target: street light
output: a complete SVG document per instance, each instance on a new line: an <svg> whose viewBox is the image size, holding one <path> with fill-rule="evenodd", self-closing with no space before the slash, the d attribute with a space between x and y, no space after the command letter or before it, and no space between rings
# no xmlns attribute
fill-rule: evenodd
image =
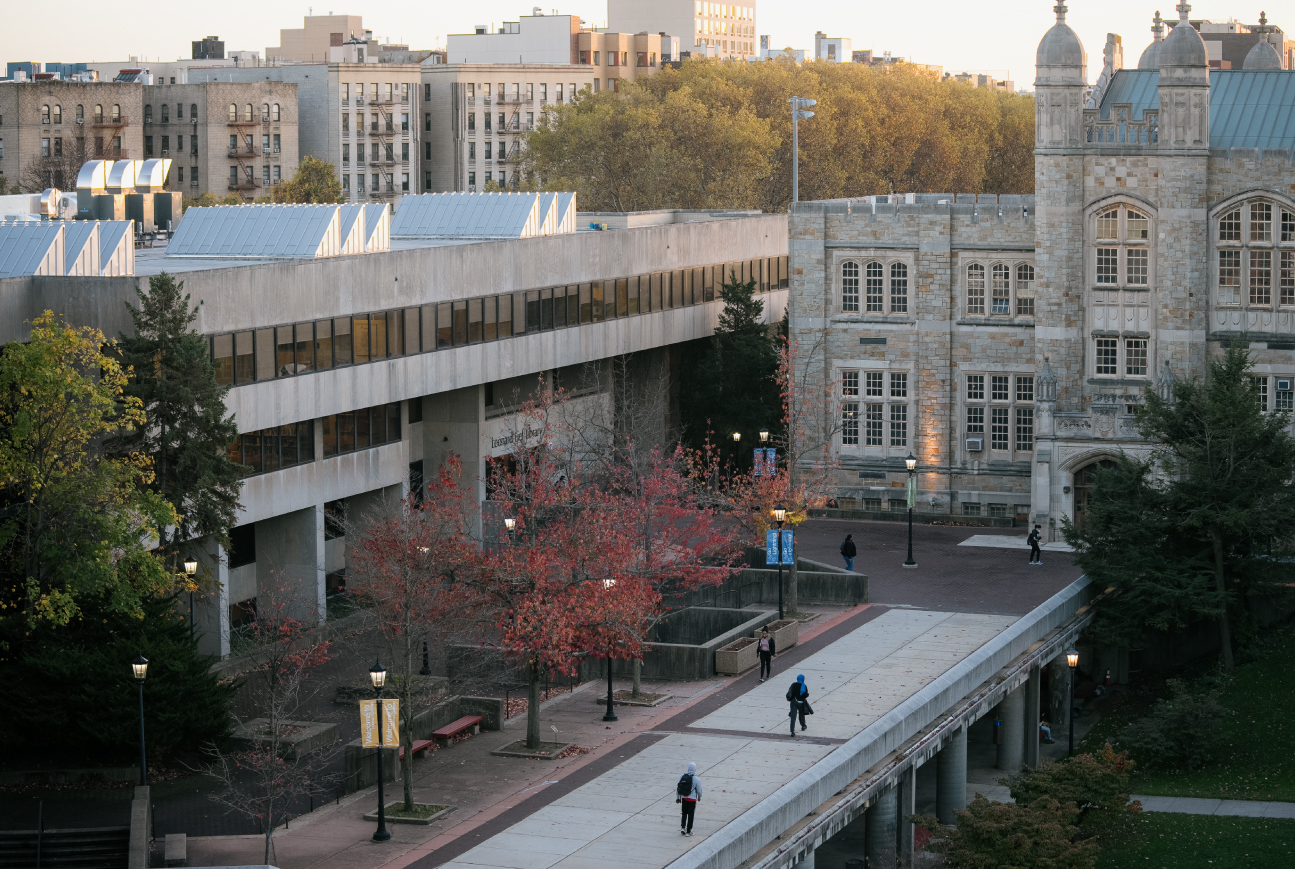
<svg viewBox="0 0 1295 869"><path fill-rule="evenodd" d="M195 639L195 621L194 594L192 586L192 577L196 575L198 564L195 558L189 557L183 563L185 575L190 578L190 585L189 596L191 623L191 639Z"/></svg>
<svg viewBox="0 0 1295 869"><path fill-rule="evenodd" d="M792 148L793 152L792 183L793 203L798 202L798 121L814 117L814 112L805 110L817 104L817 100L792 96L789 100L791 108L793 135Z"/></svg>
<svg viewBox="0 0 1295 869"><path fill-rule="evenodd" d="M913 557L912 545L913 537L913 514L916 497L915 480L915 471L917 460L911 453L905 459L908 476L908 490L907 494L908 508L908 554L907 559L902 566L906 568L916 568L917 564Z"/></svg>
<svg viewBox="0 0 1295 869"><path fill-rule="evenodd" d="M762 428L759 432L759 439L761 443L767 443L769 439L770 434L768 429Z"/></svg>
<svg viewBox="0 0 1295 869"><path fill-rule="evenodd" d="M384 721L382 707L383 690L386 678L386 670L377 659L369 672L376 696L377 728L378 749L377 758L378 800L378 827L372 837L373 841L384 842L390 839L391 835L386 828L384 786L383 751L383 739Z"/></svg>
<svg viewBox="0 0 1295 869"><path fill-rule="evenodd" d="M1072 648L1065 653L1068 667L1070 671L1070 687L1069 696L1068 757L1073 757L1074 743L1074 705L1075 675L1077 670L1079 657L1078 652Z"/></svg>
<svg viewBox="0 0 1295 869"><path fill-rule="evenodd" d="M609 722L614 722L619 720L614 711L613 679L612 666L612 658L609 650L606 658L607 672L607 686L606 711L602 720ZM605 589L610 590L616 583L615 579L603 579L603 584Z"/></svg>
<svg viewBox="0 0 1295 869"><path fill-rule="evenodd" d="M732 438L735 443L740 442L741 438L741 433L737 431L732 433Z"/></svg>
<svg viewBox="0 0 1295 869"><path fill-rule="evenodd" d="M143 689L149 662L141 655L131 662L132 672L138 686L140 718L140 786L147 786L146 771L145 728L144 720Z"/></svg>
<svg viewBox="0 0 1295 869"><path fill-rule="evenodd" d="M782 553L782 536L781 531L786 518L786 509L780 504L776 504L772 509L771 514L778 527L777 540L777 559L779 606L779 621L783 620L785 616L783 598L782 567L783 560Z"/></svg>
<svg viewBox="0 0 1295 869"><path fill-rule="evenodd" d="M516 523L516 519L512 517L508 517L504 519L504 524L507 531L510 535L514 531Z"/></svg>

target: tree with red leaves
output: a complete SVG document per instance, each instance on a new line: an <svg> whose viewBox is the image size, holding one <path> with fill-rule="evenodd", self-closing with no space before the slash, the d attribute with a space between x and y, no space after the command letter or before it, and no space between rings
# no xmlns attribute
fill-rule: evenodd
<svg viewBox="0 0 1295 869"><path fill-rule="evenodd" d="M352 549L348 591L362 600L376 618L379 640L385 647L388 662L387 692L399 699L402 724L404 801L406 810L413 812L413 720L420 703L428 698L428 681L420 674L423 643L444 637L465 601L458 589L464 572L479 561L479 548L470 535L475 525L475 502L473 490L459 486L461 463L453 454L419 495L411 494L394 513L359 519L358 544Z"/></svg>

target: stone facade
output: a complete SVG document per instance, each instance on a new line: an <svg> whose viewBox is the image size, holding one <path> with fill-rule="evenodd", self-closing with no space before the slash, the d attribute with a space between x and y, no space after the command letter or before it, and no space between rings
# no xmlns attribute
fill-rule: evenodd
<svg viewBox="0 0 1295 869"><path fill-rule="evenodd" d="M1036 186L1034 196L925 194L804 203L793 207L790 220L791 328L798 363L830 398L837 497L843 509L904 509L904 457L911 452L919 461L919 511L1029 519L1056 540L1063 516L1082 521L1087 467L1122 453L1145 454L1147 447L1133 427L1132 410L1148 389L1166 390L1174 377L1202 375L1209 351L1244 335L1249 338L1266 409L1291 409L1295 395L1295 155L1287 142L1258 141L1256 149L1210 147L1211 135L1237 142L1240 131L1211 124L1209 69L1185 32L1166 40L1156 85L1160 105L1085 107L1083 51L1059 8L1058 23L1040 43L1036 94Z"/></svg>

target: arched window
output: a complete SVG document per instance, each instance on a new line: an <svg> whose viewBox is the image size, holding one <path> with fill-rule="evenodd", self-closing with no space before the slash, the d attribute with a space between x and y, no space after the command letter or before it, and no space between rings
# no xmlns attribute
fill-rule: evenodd
<svg viewBox="0 0 1295 869"><path fill-rule="evenodd" d="M974 263L967 266L966 281L967 315L985 315L985 269L983 265Z"/></svg>
<svg viewBox="0 0 1295 869"><path fill-rule="evenodd" d="M161 104L161 123L169 123L170 118L169 115L169 104Z"/></svg>
<svg viewBox="0 0 1295 869"><path fill-rule="evenodd" d="M276 103L272 105L271 110L271 120L276 123L280 121L280 105Z"/></svg>
<svg viewBox="0 0 1295 869"><path fill-rule="evenodd" d="M121 112L119 104L113 104L111 112L112 112L111 117L113 122L118 122L121 118Z"/></svg>
<svg viewBox="0 0 1295 869"><path fill-rule="evenodd" d="M84 108L82 104L77 104L75 111L75 118L77 123L82 123L84 120Z"/></svg>
<svg viewBox="0 0 1295 869"><path fill-rule="evenodd" d="M101 123L103 120L103 109L102 105L96 104L94 108L93 119L93 123Z"/></svg>
<svg viewBox="0 0 1295 869"><path fill-rule="evenodd" d="M184 108L183 104L176 104L176 120L184 120Z"/></svg>
<svg viewBox="0 0 1295 869"><path fill-rule="evenodd" d="M1142 288L1149 286L1150 268L1149 243L1150 236L1149 217L1135 209L1120 205L1098 213L1096 220L1096 260L1095 283L1100 286Z"/></svg>
<svg viewBox="0 0 1295 869"><path fill-rule="evenodd" d="M249 123L253 121L253 104L246 104L244 114L244 120Z"/></svg>
<svg viewBox="0 0 1295 869"><path fill-rule="evenodd" d="M1016 316L1034 316L1035 312L1034 301L1034 284L1035 274L1034 267L1029 264L1019 264L1016 269Z"/></svg>
<svg viewBox="0 0 1295 869"><path fill-rule="evenodd" d="M859 309L859 266L857 262L849 261L842 264L841 290L842 296L842 311L846 313L857 313Z"/></svg>
<svg viewBox="0 0 1295 869"><path fill-rule="evenodd" d="M865 287L866 291L865 298L866 305L865 310L870 313L884 313L884 270L882 264L878 262L871 262L866 265L865 276Z"/></svg>
<svg viewBox="0 0 1295 869"><path fill-rule="evenodd" d="M190 104L190 118L195 120L198 116L198 109L197 104Z"/></svg>
<svg viewBox="0 0 1295 869"><path fill-rule="evenodd" d="M996 264L992 267L991 292L991 313L995 315L1007 315L1011 314L1010 299L1010 270L1008 266L1003 264Z"/></svg>
<svg viewBox="0 0 1295 869"><path fill-rule="evenodd" d="M236 104L230 104L228 110L228 121L232 123L238 121L237 108Z"/></svg>
<svg viewBox="0 0 1295 869"><path fill-rule="evenodd" d="M1271 308L1275 302L1279 306L1295 305L1295 212L1260 199L1232 209L1219 217L1218 234L1217 298L1220 305L1243 305L1256 308Z"/></svg>
<svg viewBox="0 0 1295 869"><path fill-rule="evenodd" d="M153 107L149 104L144 105L144 123L149 124L153 123Z"/></svg>
<svg viewBox="0 0 1295 869"><path fill-rule="evenodd" d="M903 263L893 263L890 268L890 313L908 313L908 272L907 265Z"/></svg>
<svg viewBox="0 0 1295 869"><path fill-rule="evenodd" d="M262 108L261 117L262 121L266 122L270 120L270 108L269 104L263 104Z"/></svg>
<svg viewBox="0 0 1295 869"><path fill-rule="evenodd" d="M41 124L50 124L51 110L50 105L46 104L42 106L41 113Z"/></svg>
<svg viewBox="0 0 1295 869"><path fill-rule="evenodd" d="M59 126L62 122L62 114L60 105L54 105L52 111L52 123Z"/></svg>

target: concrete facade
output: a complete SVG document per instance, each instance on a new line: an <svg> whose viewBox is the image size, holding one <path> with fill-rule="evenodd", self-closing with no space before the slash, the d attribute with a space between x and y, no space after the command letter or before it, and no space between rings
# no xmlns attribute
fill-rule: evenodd
<svg viewBox="0 0 1295 869"><path fill-rule="evenodd" d="M756 10L755 0L748 0L749 5L738 6L689 0L607 0L607 30L625 33L667 33L678 37L681 50L696 55L755 59L758 52Z"/></svg>
<svg viewBox="0 0 1295 869"><path fill-rule="evenodd" d="M1295 341L1295 160L1289 150L1210 148L1210 75L1202 48L1191 63L1166 63L1168 48L1160 48L1159 104L1136 115L1125 105L1085 108L1083 48L1066 25L1062 6L1058 23L1041 44L1036 89L1036 180L1034 196L925 194L799 204L791 211L791 330L801 361L831 395L833 452L839 461L835 491L843 509L903 509L903 457L910 452L919 460L919 509L924 512L1026 519L1043 524L1046 540L1058 539L1063 516L1082 522L1090 466L1124 452L1142 456L1148 448L1134 428L1132 410L1148 389L1167 390L1174 377L1202 375L1209 350L1248 335L1267 410L1291 407ZM1201 41L1188 22L1183 35Z"/></svg>

